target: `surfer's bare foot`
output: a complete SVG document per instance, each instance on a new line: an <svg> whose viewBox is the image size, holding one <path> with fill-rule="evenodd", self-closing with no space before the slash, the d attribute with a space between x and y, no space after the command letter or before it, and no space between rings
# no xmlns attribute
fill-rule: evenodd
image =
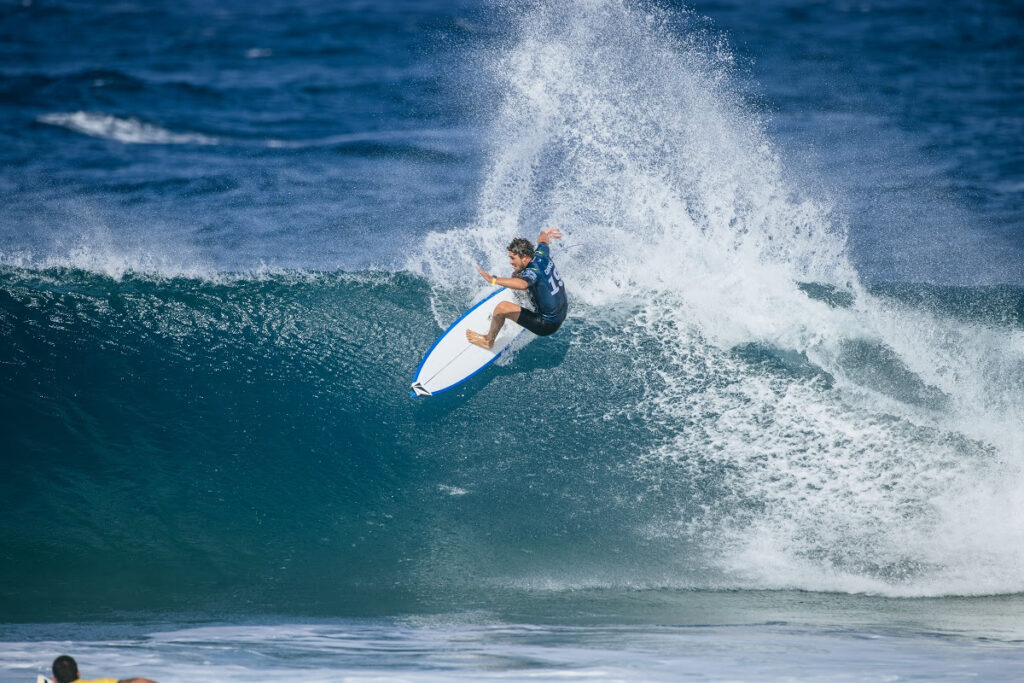
<svg viewBox="0 0 1024 683"><path fill-rule="evenodd" d="M485 335L469 330L467 330L466 335L468 342L489 350L493 347L493 341L488 339Z"/></svg>

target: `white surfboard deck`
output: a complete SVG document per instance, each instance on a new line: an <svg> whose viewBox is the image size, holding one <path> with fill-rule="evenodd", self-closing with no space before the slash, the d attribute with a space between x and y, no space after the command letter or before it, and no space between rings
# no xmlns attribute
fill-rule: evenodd
<svg viewBox="0 0 1024 683"><path fill-rule="evenodd" d="M507 319L491 350L470 343L466 337L466 331L471 330L484 334L488 331L494 307L501 301L515 301L515 292L504 287L499 287L468 310L458 319L438 338L422 360L412 383L411 395L415 397L432 396L452 388L472 377L499 358L520 335L525 329Z"/></svg>

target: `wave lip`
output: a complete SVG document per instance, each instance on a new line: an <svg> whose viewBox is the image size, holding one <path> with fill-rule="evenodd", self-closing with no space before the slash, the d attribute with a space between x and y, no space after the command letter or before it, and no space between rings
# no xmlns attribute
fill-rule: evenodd
<svg viewBox="0 0 1024 683"><path fill-rule="evenodd" d="M215 145L221 143L218 138L191 132L185 133L177 133L132 117L122 118L106 113L78 111L71 113L51 113L37 117L39 122L64 128L93 137L111 140L128 144L182 144Z"/></svg>

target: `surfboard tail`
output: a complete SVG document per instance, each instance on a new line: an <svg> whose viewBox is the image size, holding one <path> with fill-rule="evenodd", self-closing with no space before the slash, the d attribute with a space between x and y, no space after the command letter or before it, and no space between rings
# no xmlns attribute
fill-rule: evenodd
<svg viewBox="0 0 1024 683"><path fill-rule="evenodd" d="M419 397L430 396L433 394L431 392L422 386L420 382L414 382L411 386L411 392L412 396Z"/></svg>

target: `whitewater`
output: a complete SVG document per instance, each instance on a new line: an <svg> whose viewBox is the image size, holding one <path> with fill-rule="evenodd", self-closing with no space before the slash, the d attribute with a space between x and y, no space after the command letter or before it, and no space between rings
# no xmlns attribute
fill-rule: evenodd
<svg viewBox="0 0 1024 683"><path fill-rule="evenodd" d="M651 348L644 356L657 383L622 399L618 409L675 428L670 442L633 456L662 477L699 480L728 470L728 480L698 515L688 504L653 521L645 533L708 542L725 578L739 586L875 592L894 596L1020 593L1024 526L1020 525L1024 443L1024 336L1019 329L960 319L867 291L847 259L844 220L794 186L759 120L742 107L721 44L700 33L676 40L665 29L673 17L613 4L584 5L569 27L561 10L535 11L526 22L515 49L494 67L507 94L493 130L497 142L474 226L454 242L458 261L471 262L483 254L500 255L503 237L522 225L560 225L585 247L560 254L559 266L574 283L573 293L588 318L613 310L602 343ZM454 248L449 232L427 236L427 258L419 271L446 287L453 279L430 269ZM779 373L762 359L773 354L803 370ZM737 349L753 349L753 358L737 357ZM473 286L469 271L460 287Z"/></svg>
<svg viewBox="0 0 1024 683"><path fill-rule="evenodd" d="M919 22L945 32L942 9L921 18L910 2L855 11L837 6L790 13L780 4L747 11L606 0L539 5L244 8L194 21L204 10L160 5L83 18L71 4L32 19L32 5L2 15L41 66L7 66L6 105L20 122L1 181L10 212L0 232L0 407L5 431L0 583L0 680L25 680L68 651L87 673L179 680L553 679L568 675L600 680L905 678L1014 680L1020 676L1024 547L1024 294L1012 167L986 124L975 139L915 145L927 108L888 128L888 78L847 75L837 86L803 59L827 35L818 58L841 64L863 32L890 26L897 43L913 42ZM508 239L554 225L565 233L553 256L570 291L570 317L556 336L535 339L451 394L414 402L407 387L423 351L485 289L473 265L504 274ZM49 52L45 38L78 23L116 39L145 24L177 28L146 32L135 57L97 43L68 55ZM986 144L992 161L952 171L934 159ZM1011 94L989 93L933 100L969 113ZM168 45L200 50L190 67L158 56ZM970 16L977 31L1006 19L986 4ZM992 33L988 57L1016 64L1012 47ZM909 53L920 89L943 81ZM988 188L983 206L957 197L968 181ZM884 71L893 52L882 44L864 59ZM857 110L843 97L855 89L876 94ZM760 49L773 71L748 61Z"/></svg>

